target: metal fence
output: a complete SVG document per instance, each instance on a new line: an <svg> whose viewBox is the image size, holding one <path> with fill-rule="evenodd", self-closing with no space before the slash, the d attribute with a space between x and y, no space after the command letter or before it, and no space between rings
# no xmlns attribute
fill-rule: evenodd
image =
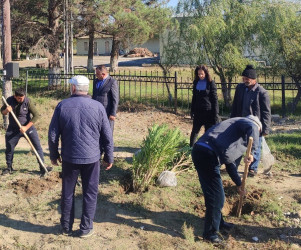
<svg viewBox="0 0 301 250"><path fill-rule="evenodd" d="M159 107L165 107L176 112L178 111L189 112L192 95L192 79L185 79L178 77L176 71L174 75L164 76L158 72L143 72L139 71L129 72L119 72L110 72L111 76L118 80L120 93L120 103L137 104L150 104ZM20 79L13 79L13 90L18 86L24 86L30 95L39 95L45 93L50 93L54 91L64 93L69 92L69 87L68 80L74 75L70 74L48 74L48 72L39 72L27 70L20 72ZM285 109L286 103L294 97L298 90L296 84L290 79L283 77L272 77L268 80L266 77L264 82L260 84L269 91L272 104L280 103L280 112L285 115ZM222 100L221 83L217 83L221 115L227 111ZM238 82L234 82L228 87L233 95ZM88 77L92 82L95 77L94 73L79 73ZM289 92L291 97L287 97ZM90 89L92 92L92 83Z"/></svg>

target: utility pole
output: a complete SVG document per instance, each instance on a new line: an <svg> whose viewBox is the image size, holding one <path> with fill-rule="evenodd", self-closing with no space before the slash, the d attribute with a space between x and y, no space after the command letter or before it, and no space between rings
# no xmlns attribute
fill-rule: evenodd
<svg viewBox="0 0 301 250"><path fill-rule="evenodd" d="M73 62L73 17L71 8L72 6L72 0L64 0L64 73L67 74L74 73Z"/></svg>
<svg viewBox="0 0 301 250"><path fill-rule="evenodd" d="M2 2L2 37L3 53L2 51L3 59L3 95L6 99L10 96L12 95L12 82L10 78L6 77L6 64L12 61L11 44L11 31L10 10L10 1L8 0L1 0ZM8 117L7 115L3 117L5 130L8 126Z"/></svg>

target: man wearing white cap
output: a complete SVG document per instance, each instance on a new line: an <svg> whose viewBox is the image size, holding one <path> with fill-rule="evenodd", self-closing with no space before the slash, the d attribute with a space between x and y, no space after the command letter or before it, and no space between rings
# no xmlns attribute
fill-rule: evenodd
<svg viewBox="0 0 301 250"><path fill-rule="evenodd" d="M112 134L106 112L102 104L92 99L88 96L89 84L89 78L79 75L70 79L71 97L60 102L55 109L49 128L48 142L50 153L50 158L53 165L58 165L58 161L62 163L62 187L61 210L61 226L62 234L67 235L72 235L72 230L74 219L74 191L78 176L81 175L83 192L83 208L80 226L78 236L83 238L93 235L93 221L96 209L100 168L100 147L103 147L105 153L106 171L112 167L113 159L113 143ZM61 155L58 150L59 142L59 138L61 138Z"/></svg>

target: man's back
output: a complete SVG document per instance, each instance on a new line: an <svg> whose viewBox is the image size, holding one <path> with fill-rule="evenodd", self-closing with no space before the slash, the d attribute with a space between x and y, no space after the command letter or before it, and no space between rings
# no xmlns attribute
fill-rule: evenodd
<svg viewBox="0 0 301 250"><path fill-rule="evenodd" d="M258 140L259 134L258 128L247 118L238 117L234 118L228 119L212 127L200 138L196 144L201 143L205 143L209 145L220 159L221 163L224 163L228 164L233 162L244 153L246 149L249 136L251 136L254 138L253 149L255 149L258 144Z"/></svg>
<svg viewBox="0 0 301 250"><path fill-rule="evenodd" d="M104 107L98 102L85 95L74 95L69 98L64 100L58 104L54 114L52 123L50 125L49 135L51 140L53 143L59 134L61 135L62 147L61 154L64 161L76 164L86 164L94 162L100 159L100 143L103 139L105 146L112 148L113 144L111 135L111 131Z"/></svg>

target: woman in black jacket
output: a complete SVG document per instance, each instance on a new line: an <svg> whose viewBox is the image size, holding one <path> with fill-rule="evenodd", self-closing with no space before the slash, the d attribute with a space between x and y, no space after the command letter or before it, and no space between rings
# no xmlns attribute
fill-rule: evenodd
<svg viewBox="0 0 301 250"><path fill-rule="evenodd" d="M195 72L195 78L193 84L193 94L191 106L191 117L193 120L193 126L190 138L190 146L192 147L197 140L198 134L202 126L205 125L205 132L212 126L218 123L220 118L218 116L219 110L217 92L216 86L209 73L207 66L201 65L196 67Z"/></svg>

